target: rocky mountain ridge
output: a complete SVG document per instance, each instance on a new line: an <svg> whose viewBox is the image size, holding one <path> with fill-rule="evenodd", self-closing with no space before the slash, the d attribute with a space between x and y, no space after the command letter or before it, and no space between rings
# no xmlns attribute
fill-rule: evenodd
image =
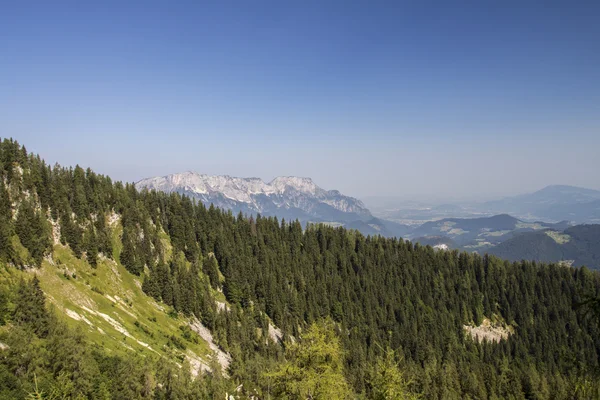
<svg viewBox="0 0 600 400"><path fill-rule="evenodd" d="M363 221L372 219L372 215L361 200L341 194L338 190L325 190L315 184L310 178L289 176L278 177L267 183L259 178L243 178L226 175L208 175L189 171L160 177L154 177L140 180L135 185L140 190L144 189L185 194L203 202L236 212L253 213L260 213L264 215L273 215L305 221L324 222L350 222L359 220Z"/></svg>

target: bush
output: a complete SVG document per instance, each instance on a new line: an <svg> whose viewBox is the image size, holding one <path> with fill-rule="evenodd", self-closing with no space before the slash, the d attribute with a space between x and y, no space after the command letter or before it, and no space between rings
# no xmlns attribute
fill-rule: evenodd
<svg viewBox="0 0 600 400"><path fill-rule="evenodd" d="M183 325L178 328L182 331L182 337L189 342L196 344L200 343L199 342L199 335L195 332L187 325Z"/></svg>
<svg viewBox="0 0 600 400"><path fill-rule="evenodd" d="M155 337L153 333L148 327L136 320L134 323L134 325L144 332L146 334L151 337Z"/></svg>
<svg viewBox="0 0 600 400"><path fill-rule="evenodd" d="M95 286L94 286L90 289L93 291L101 295L104 295L104 292L102 290Z"/></svg>
<svg viewBox="0 0 600 400"><path fill-rule="evenodd" d="M185 351L187 347L186 346L184 342L181 339L174 335L171 335L169 338L169 345L174 347L180 350Z"/></svg>

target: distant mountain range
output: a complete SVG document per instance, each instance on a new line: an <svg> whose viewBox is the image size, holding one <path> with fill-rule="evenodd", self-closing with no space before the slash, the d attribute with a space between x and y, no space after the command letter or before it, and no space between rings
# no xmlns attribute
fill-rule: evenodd
<svg viewBox="0 0 600 400"><path fill-rule="evenodd" d="M259 178L242 178L223 175L206 175L193 172L187 172L144 179L136 183L137 188L184 194L200 201L206 205L214 204L214 206L246 214L260 214L264 216L275 216L289 220L298 220L302 222L327 223L357 229L366 234L380 234L386 236L403 236L405 226L375 218L360 200L342 194L336 190L325 190L316 185L310 178L298 177L278 177L267 183Z"/></svg>
<svg viewBox="0 0 600 400"><path fill-rule="evenodd" d="M536 192L477 204L449 204L422 206L412 202L409 208L387 206L385 211L377 208L375 217L361 200L343 194L336 190L326 190L319 187L309 178L289 176L278 177L267 183L259 178L241 178L224 175L207 175L194 172L185 172L159 177L147 178L136 183L137 188L185 194L206 204L247 214L258 214L305 222L326 223L357 229L366 234L380 234L385 236L420 237L434 236L447 237L460 247L470 245L481 249L494 245L516 233L547 228L566 228L566 220L575 223L600 223L600 191L571 186L559 185L548 186ZM564 221L558 226L542 222L530 221Z"/></svg>
<svg viewBox="0 0 600 400"><path fill-rule="evenodd" d="M449 218L471 218L488 217L500 214L509 214L523 221L545 221L549 222L568 221L574 224L600 223L600 191L596 190L564 185L552 185L531 193L483 202L464 201L451 203L407 200L402 197L365 197L366 203L371 211L376 217L408 225L421 225L427 222Z"/></svg>
<svg viewBox="0 0 600 400"><path fill-rule="evenodd" d="M486 202L480 207L481 211L493 213L507 213L523 218L559 221L566 220L578 223L600 223L600 191L572 186L560 185L552 185L532 193Z"/></svg>

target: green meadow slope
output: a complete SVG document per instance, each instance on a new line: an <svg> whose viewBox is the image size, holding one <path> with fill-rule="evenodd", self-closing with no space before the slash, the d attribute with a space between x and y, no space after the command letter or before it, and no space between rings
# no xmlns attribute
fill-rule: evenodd
<svg viewBox="0 0 600 400"><path fill-rule="evenodd" d="M219 361L225 370L230 358L212 342L212 337L206 335L207 330L202 328L202 337L195 330L202 325L199 321L182 315L164 304L160 304L142 291L142 279L130 273L118 262L122 246L121 241L122 227L117 217L111 225L113 248L113 258L99 257L95 269L83 258L77 258L69 247L56 242L51 253L45 257L40 268L21 270L2 267L0 279L5 282L15 281L28 275L37 274L48 301L70 325L83 331L91 342L99 346L109 354L125 356L133 352L143 355L158 355L179 365L189 364L192 374L210 369L214 359ZM171 248L168 236L164 235L163 240L170 258ZM215 291L215 296L223 295ZM21 247L22 252L28 251Z"/></svg>

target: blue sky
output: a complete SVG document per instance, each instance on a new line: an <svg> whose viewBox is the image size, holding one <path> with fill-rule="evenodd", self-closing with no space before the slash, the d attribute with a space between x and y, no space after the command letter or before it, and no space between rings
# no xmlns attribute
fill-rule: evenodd
<svg viewBox="0 0 600 400"><path fill-rule="evenodd" d="M279 175L310 176L321 186L357 196L392 195L414 198L481 198L532 191L553 183L580 185L600 189L600 2L510 2L325 1L109 2L19 2L4 3L0 15L0 136L16 138L52 163L87 166L118 179L129 181L186 170L240 176L258 176L268 180Z"/></svg>

